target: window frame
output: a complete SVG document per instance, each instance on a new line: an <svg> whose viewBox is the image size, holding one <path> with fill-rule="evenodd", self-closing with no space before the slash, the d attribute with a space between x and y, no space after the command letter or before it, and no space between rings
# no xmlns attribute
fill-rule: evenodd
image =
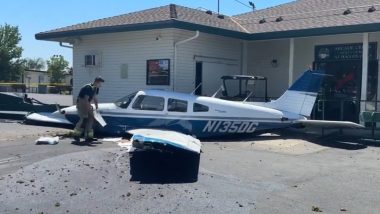
<svg viewBox="0 0 380 214"><path fill-rule="evenodd" d="M189 102L187 100L183 100L175 98L168 98L167 101L167 111L170 112L183 113L187 113L188 111ZM185 107L184 111L174 110L170 110L169 108L169 104L170 100L183 102L184 103L186 104L186 109Z"/></svg>
<svg viewBox="0 0 380 214"><path fill-rule="evenodd" d="M142 111L146 111L163 112L165 109L165 99L164 97L156 96L141 94L142 95L138 95L135 99L131 106L131 107L133 110ZM143 101L144 101L145 97L149 97L159 98L163 100L163 102L162 109L146 109L140 108ZM139 107L137 107L139 108L135 107L135 104L139 101L140 97L144 97L141 101L140 100Z"/></svg>
<svg viewBox="0 0 380 214"><path fill-rule="evenodd" d="M96 55L94 54L86 54L85 57L85 67L92 67L96 66ZM89 59L91 60L88 60ZM89 62L91 63L88 63Z"/></svg>
<svg viewBox="0 0 380 214"><path fill-rule="evenodd" d="M192 108L193 112L198 112L196 113L203 112L209 112L210 111L210 107L206 105L194 102L193 105L193 110ZM206 107L208 109L205 111L195 111L195 105L199 105L203 107Z"/></svg>

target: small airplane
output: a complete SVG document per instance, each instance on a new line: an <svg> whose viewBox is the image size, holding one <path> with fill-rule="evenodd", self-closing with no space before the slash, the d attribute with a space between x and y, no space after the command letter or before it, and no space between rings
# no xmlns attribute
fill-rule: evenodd
<svg viewBox="0 0 380 214"><path fill-rule="evenodd" d="M220 137L230 135L248 135L265 133L278 129L300 126L316 126L330 128L364 128L356 123L341 121L330 121L308 120L312 111L321 84L325 75L323 72L308 70L277 100L269 102L251 103L230 101L212 97L196 96L197 95L161 90L144 90L133 93L113 103L103 103L99 105L96 116L98 122L104 119L103 126L97 123L94 131L101 134L122 136L137 129L150 129L174 131L199 138ZM75 124L79 118L77 114L76 106L71 106L52 113L35 113L27 116L27 120L37 122L47 122L61 124Z"/></svg>

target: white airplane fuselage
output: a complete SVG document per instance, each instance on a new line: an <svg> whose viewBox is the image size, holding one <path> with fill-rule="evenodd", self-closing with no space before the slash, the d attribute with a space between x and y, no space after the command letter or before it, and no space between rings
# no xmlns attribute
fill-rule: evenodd
<svg viewBox="0 0 380 214"><path fill-rule="evenodd" d="M291 126L293 121L305 118L296 114L286 113L273 109L254 105L223 100L216 98L198 96L174 92L158 90L138 91L127 106L126 104L127 100L114 103L109 103L99 104L98 112L101 114L107 124L105 127L96 126L96 131L113 135L121 135L133 129L144 128L171 130L196 136L201 138L208 137L219 137L225 135L241 135L252 134L256 132L264 132L268 130L283 128ZM67 119L74 124L78 121L79 117L77 116L76 107L72 106L61 110L63 110ZM180 103L179 108L173 105ZM140 99L150 99L145 102Z"/></svg>
<svg viewBox="0 0 380 214"><path fill-rule="evenodd" d="M307 121L307 117L311 114L324 74L317 71L306 71L299 78L279 99L268 103L262 103L258 104L229 101L216 98L199 96L169 91L159 90L150 90L140 91L125 97L114 103L109 103L99 104L98 111L103 118L107 125L103 127L97 124L94 131L112 135L122 135L131 130L138 129L151 129L170 130L191 135L202 138L209 137L217 137L229 135L243 135L267 132L277 129L286 128L296 124ZM76 106L65 108L50 115L38 115L32 114L27 117L36 121L61 123L66 124L75 124L79 119L77 113ZM309 121L309 123L316 123L316 121Z"/></svg>

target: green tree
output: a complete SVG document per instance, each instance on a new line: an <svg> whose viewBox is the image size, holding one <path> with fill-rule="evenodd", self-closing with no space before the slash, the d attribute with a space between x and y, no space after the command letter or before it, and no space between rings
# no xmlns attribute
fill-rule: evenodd
<svg viewBox="0 0 380 214"><path fill-rule="evenodd" d="M17 45L21 40L21 34L20 34L17 26L12 26L5 24L4 26L0 25L0 81L15 81L19 80L19 79L22 74L24 70L24 60L20 59L23 49Z"/></svg>
<svg viewBox="0 0 380 214"><path fill-rule="evenodd" d="M68 67L69 63L65 60L63 56L59 55L54 55L47 61L48 67L48 72L51 78L50 81L52 83L61 83L65 76L65 71Z"/></svg>
<svg viewBox="0 0 380 214"><path fill-rule="evenodd" d="M35 58L33 59L27 58L25 64L26 68L32 70L42 70L44 69L46 65L44 60L41 58Z"/></svg>

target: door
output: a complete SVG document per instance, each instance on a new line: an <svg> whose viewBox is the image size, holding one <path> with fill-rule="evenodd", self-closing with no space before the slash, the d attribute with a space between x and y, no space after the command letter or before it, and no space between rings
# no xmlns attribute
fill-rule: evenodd
<svg viewBox="0 0 380 214"><path fill-rule="evenodd" d="M198 61L197 63L196 61L196 70L195 85L196 89L195 94L197 95L201 95L202 93L202 69L203 65L202 67L202 62Z"/></svg>
<svg viewBox="0 0 380 214"><path fill-rule="evenodd" d="M222 83L221 77L225 75L239 74L239 66L236 64L231 64L220 62L215 62L198 61L196 64L196 81L195 79L196 86L202 83L201 88L200 86L196 92L197 95L211 96L221 87Z"/></svg>
<svg viewBox="0 0 380 214"><path fill-rule="evenodd" d="M346 121L359 122L360 102L362 102L361 95L362 67L362 60L345 60L343 61L335 61L315 63L315 69L324 70L328 75L325 79L322 85L322 92L317 100L313 115L315 119L332 120L341 120ZM367 100L371 100L375 97L377 89L377 80L378 62L375 60L369 62L368 75L368 79Z"/></svg>

